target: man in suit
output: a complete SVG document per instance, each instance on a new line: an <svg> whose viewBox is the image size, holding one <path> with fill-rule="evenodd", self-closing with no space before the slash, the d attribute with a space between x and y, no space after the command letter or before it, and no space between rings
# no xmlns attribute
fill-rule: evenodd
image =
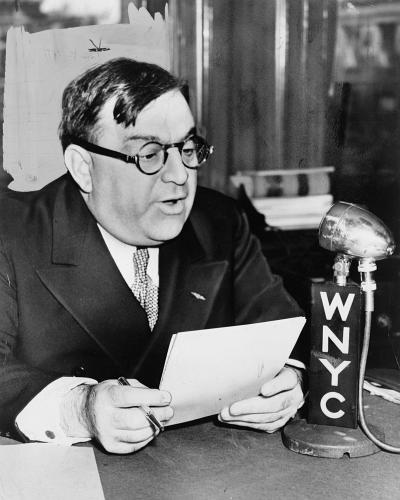
<svg viewBox="0 0 400 500"><path fill-rule="evenodd" d="M157 388L172 333L181 331L258 322L296 316L302 312L283 288L280 279L272 275L248 224L232 200L217 192L196 187L197 171L210 154L212 148L196 132L193 116L183 95L181 82L160 67L123 58L104 63L76 78L64 91L59 132L68 173L36 193L10 193L1 200L0 243L0 423L3 431L16 427L27 439L68 443L96 438L109 452L126 453L138 450L151 441L157 433L138 406L149 405L160 422L169 420L174 413L170 394ZM297 368L285 367L275 379L263 385L258 396L223 409L218 418L224 422L273 432L293 416L304 400ZM119 385L116 379L122 374L130 379L131 387Z"/></svg>

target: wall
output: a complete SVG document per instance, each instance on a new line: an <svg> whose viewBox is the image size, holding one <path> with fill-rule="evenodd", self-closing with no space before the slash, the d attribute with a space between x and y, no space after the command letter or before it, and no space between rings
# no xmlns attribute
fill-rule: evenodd
<svg viewBox="0 0 400 500"><path fill-rule="evenodd" d="M48 29L73 27L83 25L95 24L95 19L89 16L81 18L73 17L59 14L48 16L41 13L39 9L39 0L21 0L17 2L14 0L0 0L0 190L5 189L12 179L1 167L3 158L2 151L3 129L3 98L5 67L5 47L7 31L12 26L18 26L23 25L28 33L33 33Z"/></svg>

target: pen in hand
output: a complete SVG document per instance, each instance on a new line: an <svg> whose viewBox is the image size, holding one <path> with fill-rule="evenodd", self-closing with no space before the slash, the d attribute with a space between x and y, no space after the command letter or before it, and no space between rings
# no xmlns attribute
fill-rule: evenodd
<svg viewBox="0 0 400 500"><path fill-rule="evenodd" d="M160 432L164 430L164 426L163 425L155 416L150 407L143 405L141 405L137 407L140 408L143 412L148 420L154 427L160 431ZM119 377L117 380L120 385L125 385L130 386L130 384L126 378L124 377Z"/></svg>

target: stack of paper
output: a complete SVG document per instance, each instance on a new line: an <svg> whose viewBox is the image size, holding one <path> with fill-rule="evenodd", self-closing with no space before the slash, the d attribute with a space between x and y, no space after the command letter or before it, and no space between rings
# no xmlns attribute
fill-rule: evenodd
<svg viewBox="0 0 400 500"><path fill-rule="evenodd" d="M365 380L364 381L363 388L369 392L370 394L379 396L393 403L400 404L400 392L389 388L383 387L375 382L371 383Z"/></svg>
<svg viewBox="0 0 400 500"><path fill-rule="evenodd" d="M255 198L252 201L256 209L265 216L266 221L269 225L285 229L301 229L318 228L323 217L333 203L333 196L330 194L316 195L290 197L277 197Z"/></svg>

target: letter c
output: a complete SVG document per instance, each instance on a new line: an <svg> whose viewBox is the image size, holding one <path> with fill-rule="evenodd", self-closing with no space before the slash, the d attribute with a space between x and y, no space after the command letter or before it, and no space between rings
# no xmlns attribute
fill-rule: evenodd
<svg viewBox="0 0 400 500"><path fill-rule="evenodd" d="M327 393L321 398L320 405L322 412L329 418L335 419L340 418L344 415L344 411L343 410L339 410L335 412L331 412L327 407L327 401L330 399L335 399L342 403L345 401L345 398L340 394L336 392L330 392L328 393Z"/></svg>

